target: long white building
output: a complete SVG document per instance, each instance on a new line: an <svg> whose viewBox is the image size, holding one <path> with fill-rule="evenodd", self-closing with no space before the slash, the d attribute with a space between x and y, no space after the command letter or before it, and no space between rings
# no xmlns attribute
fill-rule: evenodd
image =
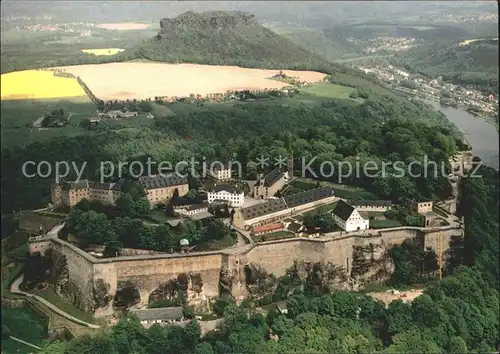
<svg viewBox="0 0 500 354"><path fill-rule="evenodd" d="M219 201L223 201L228 203L232 207L241 207L244 203L244 193L241 189L225 184L217 185L211 190L207 193L207 197L208 203L213 203Z"/></svg>

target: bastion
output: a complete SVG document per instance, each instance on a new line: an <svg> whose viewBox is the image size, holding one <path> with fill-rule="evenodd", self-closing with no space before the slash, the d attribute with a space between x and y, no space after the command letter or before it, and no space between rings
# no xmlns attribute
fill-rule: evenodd
<svg viewBox="0 0 500 354"><path fill-rule="evenodd" d="M54 279L51 284L59 295L70 300L80 308L98 317L112 314L115 310L116 295L128 289L137 293L138 298L134 306L143 308L153 301L174 298L182 291L187 297L188 305L204 307L221 294L221 284L226 286L235 298L248 296L245 283L245 267L249 265L256 266L277 277L283 276L297 262L329 262L343 269L351 277L354 268L358 269L354 249L366 246L374 252L376 247L379 254L386 254L393 245L400 244L409 238L425 249L434 249L438 254L447 250L455 237L463 237L463 225L456 225L433 228L403 227L380 230L376 232L356 235L346 235L334 238L297 238L265 242L219 251L182 254L163 254L126 256L102 259L96 258L73 245L52 235L29 240L29 250L31 254L38 253L43 256L50 256L52 264L51 273ZM374 255L369 255L367 259L373 261Z"/></svg>

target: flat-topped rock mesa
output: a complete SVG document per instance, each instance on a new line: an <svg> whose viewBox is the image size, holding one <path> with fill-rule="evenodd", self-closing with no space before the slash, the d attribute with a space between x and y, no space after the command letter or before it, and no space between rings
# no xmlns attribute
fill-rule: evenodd
<svg viewBox="0 0 500 354"><path fill-rule="evenodd" d="M174 33L182 31L193 31L197 29L202 29L205 31L227 29L234 29L239 26L259 26L259 25L253 14L241 12L208 12L199 14L191 11L189 11L173 19L167 18L160 19L160 30L158 34L158 38L167 38Z"/></svg>

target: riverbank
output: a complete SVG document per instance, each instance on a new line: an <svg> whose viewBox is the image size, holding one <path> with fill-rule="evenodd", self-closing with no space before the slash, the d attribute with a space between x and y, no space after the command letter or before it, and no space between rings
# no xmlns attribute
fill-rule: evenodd
<svg viewBox="0 0 500 354"><path fill-rule="evenodd" d="M472 148L473 154L481 159L484 165L499 169L499 133L495 126L482 117L477 117L468 112L460 107L456 108L449 106L444 106L439 103L432 100L424 100L423 101L443 113L459 130L463 132L468 143Z"/></svg>

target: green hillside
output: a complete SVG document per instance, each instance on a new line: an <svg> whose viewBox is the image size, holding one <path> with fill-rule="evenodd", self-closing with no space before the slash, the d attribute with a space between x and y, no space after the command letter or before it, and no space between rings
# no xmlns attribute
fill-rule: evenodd
<svg viewBox="0 0 500 354"><path fill-rule="evenodd" d="M498 92L498 67L499 63L498 48L498 40L486 39L471 42L467 44L456 42L451 43L441 42L434 43L415 48L400 54L395 57L396 62L404 65L407 69L427 75L435 77L442 76L444 80L449 80L458 84L469 84L476 85L485 90L489 90L493 92Z"/></svg>
<svg viewBox="0 0 500 354"><path fill-rule="evenodd" d="M177 62L187 62L204 64L231 65L250 67L273 68L319 68L329 63L318 55L306 50L259 24L253 15L240 12L209 12L201 13L187 12L173 19L161 19L160 24L160 31L156 37L141 43L124 52L121 56L126 57L132 56L156 61Z"/></svg>
<svg viewBox="0 0 500 354"><path fill-rule="evenodd" d="M357 52L358 48L354 45L344 41L342 43L328 38L321 32L306 28L290 27L277 27L271 29L275 32L299 46L326 59L330 61L358 56L361 55Z"/></svg>

